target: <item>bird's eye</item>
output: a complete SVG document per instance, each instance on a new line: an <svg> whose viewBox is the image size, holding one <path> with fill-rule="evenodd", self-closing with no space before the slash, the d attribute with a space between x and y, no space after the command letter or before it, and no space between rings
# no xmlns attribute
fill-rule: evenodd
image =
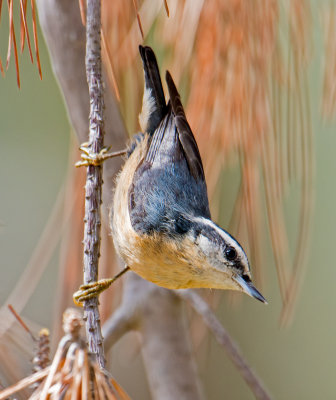
<svg viewBox="0 0 336 400"><path fill-rule="evenodd" d="M225 252L226 258L230 261L232 261L236 259L237 255L237 254L236 250L232 247L227 247L229 248L226 248Z"/></svg>

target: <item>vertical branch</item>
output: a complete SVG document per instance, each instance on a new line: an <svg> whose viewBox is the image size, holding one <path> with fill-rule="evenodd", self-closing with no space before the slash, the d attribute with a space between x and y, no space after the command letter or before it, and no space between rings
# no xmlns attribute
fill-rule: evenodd
<svg viewBox="0 0 336 400"><path fill-rule="evenodd" d="M90 105L89 128L89 148L92 153L97 154L102 150L104 136L103 113L104 104L103 97L103 89L101 67L101 50L100 39L101 17L101 7L100 0L87 0L86 45L86 72L89 91ZM84 264L84 285L98 280L98 264L100 253L100 243L101 215L100 208L102 201L101 197L102 191L102 165L89 165L87 168L87 176L85 190ZM86 332L90 351L95 354L100 367L104 367L105 363L98 305L98 298L97 297L85 301L84 306L84 316L86 323Z"/></svg>

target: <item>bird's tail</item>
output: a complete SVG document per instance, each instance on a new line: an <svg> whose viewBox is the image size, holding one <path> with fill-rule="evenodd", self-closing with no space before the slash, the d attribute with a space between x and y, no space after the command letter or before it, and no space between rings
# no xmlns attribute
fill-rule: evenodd
<svg viewBox="0 0 336 400"><path fill-rule="evenodd" d="M165 115L167 107L166 105L159 69L155 55L152 49L147 46L144 47L140 45L139 50L143 63L145 82L142 110L139 116L140 125L143 132L146 132L152 135Z"/></svg>
<svg viewBox="0 0 336 400"><path fill-rule="evenodd" d="M181 99L174 82L169 72L170 71L166 71L166 80L169 92L170 103L172 108L172 111L175 117L174 120L178 132L179 140L182 146L185 156L187 162L191 173L196 180L202 179L201 180L205 181L203 166L201 158L197 144L195 138L186 118L186 116L182 104Z"/></svg>

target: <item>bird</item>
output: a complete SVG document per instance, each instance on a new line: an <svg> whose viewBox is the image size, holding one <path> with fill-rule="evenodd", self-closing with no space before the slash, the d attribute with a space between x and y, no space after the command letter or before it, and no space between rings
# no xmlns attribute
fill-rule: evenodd
<svg viewBox="0 0 336 400"><path fill-rule="evenodd" d="M141 133L137 134L129 147L127 159L116 180L115 192L110 214L110 222L115 248L127 267L141 277L158 285L170 289L205 288L233 290L242 292L266 304L265 299L252 283L251 271L248 259L242 247L235 238L211 220L205 175L199 149L185 114L181 99L169 70L165 77L170 99L166 101L157 60L151 47L139 45L139 49L144 71L144 90L142 108L139 118Z"/></svg>

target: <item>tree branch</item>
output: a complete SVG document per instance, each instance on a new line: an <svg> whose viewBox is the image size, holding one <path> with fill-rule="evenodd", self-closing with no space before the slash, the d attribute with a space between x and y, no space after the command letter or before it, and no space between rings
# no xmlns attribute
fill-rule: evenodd
<svg viewBox="0 0 336 400"><path fill-rule="evenodd" d="M89 121L89 148L92 154L97 155L102 151L104 144L104 111L103 88L101 65L101 46L100 42L101 16L101 7L100 0L87 0L86 43L86 56L85 60L87 81L89 89L90 106ZM85 189L84 246L84 284L89 284L98 280L98 268L100 252L101 236L101 214L100 209L102 201L102 165L89 165L87 168L87 175ZM88 342L89 350L96 355L99 364L101 368L105 367L103 340L100 323L100 318L98 306L98 297L94 297L84 302L84 319L86 323L86 334Z"/></svg>

